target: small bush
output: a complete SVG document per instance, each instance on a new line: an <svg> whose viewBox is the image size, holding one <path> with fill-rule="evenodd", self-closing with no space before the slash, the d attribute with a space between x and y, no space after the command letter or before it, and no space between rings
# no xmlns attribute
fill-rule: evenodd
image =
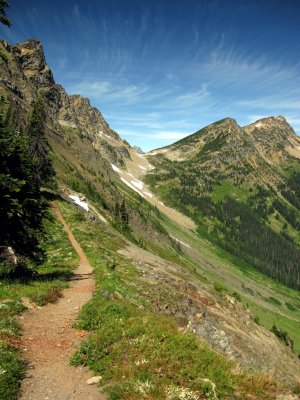
<svg viewBox="0 0 300 400"><path fill-rule="evenodd" d="M286 302L288 303L285 303L287 308L292 311L297 311L297 309L293 304Z"/></svg>
<svg viewBox="0 0 300 400"><path fill-rule="evenodd" d="M291 347L291 348L293 351L294 343L293 339L291 339L286 331L284 331L276 326L274 323L271 329L271 332L275 334L275 336L277 336L279 340L283 342L285 345Z"/></svg>
<svg viewBox="0 0 300 400"><path fill-rule="evenodd" d="M214 284L214 288L216 291L221 293L225 291L225 289L223 285L219 283L215 282Z"/></svg>
<svg viewBox="0 0 300 400"><path fill-rule="evenodd" d="M277 299L271 296L266 299L266 300L271 303L278 306L282 305L281 301L280 301Z"/></svg>
<svg viewBox="0 0 300 400"><path fill-rule="evenodd" d="M54 286L50 286L46 291L47 292L42 292L34 293L31 297L31 298L34 302L40 306L43 306L49 303L54 303L58 301L58 299L62 297L62 289Z"/></svg>
<svg viewBox="0 0 300 400"><path fill-rule="evenodd" d="M242 301L242 297L241 296L238 292L234 292L232 295L234 298L240 302Z"/></svg>

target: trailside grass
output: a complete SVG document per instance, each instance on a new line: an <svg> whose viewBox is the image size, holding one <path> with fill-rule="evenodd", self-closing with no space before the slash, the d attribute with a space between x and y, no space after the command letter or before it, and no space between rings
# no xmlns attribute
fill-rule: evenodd
<svg viewBox="0 0 300 400"><path fill-rule="evenodd" d="M20 381L24 374L25 368L25 364L21 353L18 349L18 339L21 334L21 329L15 317L26 309L23 303L22 299L27 298L38 306L42 306L50 302L55 302L61 296L62 290L68 286L68 279L71 275L73 270L78 263L78 257L70 243L61 223L57 220L54 215L52 221L46 221L45 224L47 235L43 246L47 254L47 261L39 267L36 274L30 278L14 280L0 280L0 400L13 400L17 399L20 386Z"/></svg>
<svg viewBox="0 0 300 400"><path fill-rule="evenodd" d="M134 264L119 254L117 250L123 247L125 243L119 234L113 232L109 226L88 219L84 220L80 211L65 203L59 203L63 214L94 268L96 283L96 290L91 301L85 305L81 311L76 327L92 332L89 337L74 354L71 360L72 365L86 365L102 378L101 383L110 400L143 399L190 399L209 398L228 399L244 399L250 393L254 399L273 399L277 386L262 375L235 374L234 370L235 364L211 349L206 343L189 331L179 332L177 324L173 318L152 311L148 284Z"/></svg>

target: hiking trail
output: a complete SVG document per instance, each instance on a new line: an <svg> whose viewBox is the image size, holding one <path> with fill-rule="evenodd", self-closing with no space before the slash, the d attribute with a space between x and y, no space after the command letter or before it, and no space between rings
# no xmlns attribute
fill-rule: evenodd
<svg viewBox="0 0 300 400"><path fill-rule="evenodd" d="M20 399L24 400L105 400L106 396L101 394L97 385L89 385L85 382L94 375L85 367L74 367L69 364L70 357L85 336L87 332L74 329L72 326L82 306L89 301L95 288L95 283L92 274L93 270L79 243L78 243L64 219L58 206L54 201L50 203L57 217L62 224L72 245L80 258L80 262L71 279L70 287L63 291L63 297L57 303L39 307L33 305L21 316L20 320L23 330L23 335L21 341L21 347L24 352L28 367L26 376L22 383Z"/></svg>

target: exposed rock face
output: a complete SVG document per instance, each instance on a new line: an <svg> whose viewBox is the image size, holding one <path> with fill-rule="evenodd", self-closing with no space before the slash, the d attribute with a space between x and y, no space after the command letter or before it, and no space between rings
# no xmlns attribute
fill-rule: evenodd
<svg viewBox="0 0 300 400"><path fill-rule="evenodd" d="M34 84L37 88L48 87L54 84L53 76L46 62L42 45L38 40L32 39L20 43L16 46L12 46L12 50L15 55L18 59L25 76Z"/></svg>
<svg viewBox="0 0 300 400"><path fill-rule="evenodd" d="M261 119L243 128L254 140L254 143L256 147L261 153L270 158L277 158L282 156L284 152L289 152L292 156L294 151L300 150L300 138L296 136L295 132L283 116L279 116L275 117L270 117Z"/></svg>
<svg viewBox="0 0 300 400"><path fill-rule="evenodd" d="M60 88L62 104L59 113L59 123L64 126L76 128L80 128L84 132L88 134L90 138L97 137L105 135L118 141L121 140L117 133L111 130L109 126L97 108L91 107L89 100L79 95L74 95L68 96L62 87Z"/></svg>
<svg viewBox="0 0 300 400"><path fill-rule="evenodd" d="M139 154L144 154L143 149L142 151L141 147L137 146L133 146L133 147L137 152Z"/></svg>
<svg viewBox="0 0 300 400"><path fill-rule="evenodd" d="M52 152L57 178L61 193L65 189L78 193L83 193L100 208L107 219L116 218L115 211L115 206L121 203L124 198L124 190L119 190L120 180L111 164L125 169L128 162L132 163L131 156L136 157L136 151L114 131L109 126L98 109L91 106L89 100L79 95L68 95L62 86L55 83L51 72L46 63L42 45L38 40L29 40L15 45L10 45L4 41L0 41L0 99L0 112L11 107L16 113L16 123L20 129L24 128L33 105L39 94L43 94L44 100L45 122L44 127ZM158 243L171 243L170 239L166 233L158 233L156 227L150 222L142 218L138 209L133 209L128 204L128 217L132 227L143 235L152 235L152 240Z"/></svg>
<svg viewBox="0 0 300 400"><path fill-rule="evenodd" d="M1 94L7 97L27 114L34 100L39 92L43 92L47 103L47 124L52 136L53 132L62 138L72 132L89 141L102 157L116 164L125 165L124 159L130 158L130 146L118 136L116 132L111 129L99 111L90 105L89 100L79 95L73 95L69 96L61 86L55 83L52 73L46 62L42 45L38 40L32 39L13 45L8 45L5 41L0 42L1 58Z"/></svg>
<svg viewBox="0 0 300 400"><path fill-rule="evenodd" d="M216 350L235 360L242 366L252 371L259 371L271 375L279 382L296 382L300 373L300 363L296 356L292 354L289 348L282 345L275 335L255 323L250 311L232 296L223 293L216 295L209 286L203 283L191 282L189 272L180 266L162 259L142 249L137 249L132 245L118 251L127 257L132 257L134 264L141 273L142 278L152 285L152 290L145 289L145 299L151 298L151 305L154 311L172 316L179 321L181 332L191 332L204 339Z"/></svg>

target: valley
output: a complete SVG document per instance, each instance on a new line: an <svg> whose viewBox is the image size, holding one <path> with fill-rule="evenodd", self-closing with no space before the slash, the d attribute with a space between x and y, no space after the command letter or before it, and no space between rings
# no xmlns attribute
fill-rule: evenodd
<svg viewBox="0 0 300 400"><path fill-rule="evenodd" d="M143 155L111 129L99 111L91 106L89 100L78 95L69 95L55 81L46 61L41 43L35 39L13 45L1 41L1 118L12 125L14 134L26 131L38 104L44 114L39 126L45 136L55 176L43 184L40 192L45 202L56 201L66 221L94 270L95 290L91 299L82 301L74 325L84 337L82 344L68 353L75 372L76 368L87 367L101 378L100 387L110 399L256 399L297 398L299 389L300 314L299 276L300 270L299 139L283 117L269 117L242 128L231 117L221 120L167 147ZM3 276L0 293L2 326L1 345L5 351L0 361L0 398L18 398L18 384L25 371L21 344L23 339L15 317L27 307L41 307L50 302L54 313L68 297L78 259L55 215L50 212L44 222L46 234L42 242L47 258L37 266L32 277ZM19 200L23 183L12 195ZM16 329L11 335L6 332L7 323ZM17 259L23 255L21 246L14 254Z"/></svg>

